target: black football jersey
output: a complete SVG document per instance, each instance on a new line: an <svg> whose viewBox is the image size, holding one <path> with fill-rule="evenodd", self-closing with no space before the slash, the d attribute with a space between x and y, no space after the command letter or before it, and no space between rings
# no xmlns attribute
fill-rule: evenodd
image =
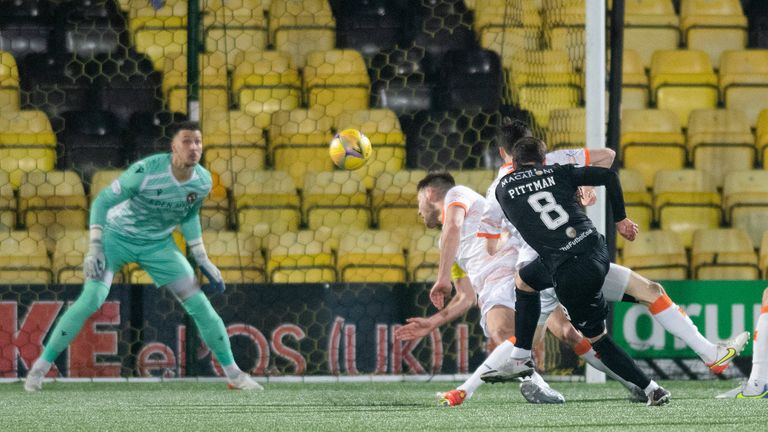
<svg viewBox="0 0 768 432"><path fill-rule="evenodd" d="M523 238L539 255L552 270L571 256L585 253L592 249L598 232L580 205L574 197L578 186L589 185L606 185L616 221L626 218L620 184L616 173L608 169L595 167L584 167L578 168L571 165L540 165L538 166L523 166L505 176L500 180L496 189L496 196L505 215L521 234Z"/></svg>

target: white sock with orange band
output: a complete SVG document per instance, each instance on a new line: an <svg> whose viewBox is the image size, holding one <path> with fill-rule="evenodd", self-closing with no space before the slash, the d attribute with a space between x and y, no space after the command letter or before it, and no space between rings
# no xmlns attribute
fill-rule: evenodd
<svg viewBox="0 0 768 432"><path fill-rule="evenodd" d="M755 395L760 394L766 391L765 387L768 382L768 306L763 306L755 329L753 349L753 365L747 385L743 391L745 395Z"/></svg>
<svg viewBox="0 0 768 432"><path fill-rule="evenodd" d="M466 392L466 398L469 398L474 392L483 382L480 377L484 373L490 370L495 369L508 359L514 347L514 337L511 338L499 345L490 353L486 359L464 383L457 387L458 390L462 390Z"/></svg>
<svg viewBox="0 0 768 432"><path fill-rule="evenodd" d="M684 341L707 364L715 362L717 354L717 346L709 341L700 333L695 325L683 310L677 305L665 294L648 306L649 311L658 322L669 332L676 337Z"/></svg>
<svg viewBox="0 0 768 432"><path fill-rule="evenodd" d="M573 347L575 353L593 367L601 371L620 383L624 386L629 389L636 386L628 382L606 367L604 363L598 357L591 344L587 338L582 338L580 342Z"/></svg>

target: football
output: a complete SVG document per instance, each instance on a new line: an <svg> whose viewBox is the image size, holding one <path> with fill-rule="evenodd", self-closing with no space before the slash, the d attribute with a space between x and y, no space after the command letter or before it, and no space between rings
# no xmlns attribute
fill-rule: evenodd
<svg viewBox="0 0 768 432"><path fill-rule="evenodd" d="M355 170L361 168L371 156L372 152L372 146L369 139L357 129L346 129L341 131L334 137L329 146L329 154L334 164L340 168L347 170Z"/></svg>

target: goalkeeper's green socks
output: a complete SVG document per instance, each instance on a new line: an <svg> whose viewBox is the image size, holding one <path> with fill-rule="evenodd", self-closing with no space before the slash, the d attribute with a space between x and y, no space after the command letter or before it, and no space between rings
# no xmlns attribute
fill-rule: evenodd
<svg viewBox="0 0 768 432"><path fill-rule="evenodd" d="M198 293L187 299L182 304L186 311L194 320L204 342L211 349L229 377L230 373L233 373L236 367L238 374L239 370L235 364L231 349L229 337L223 322L220 317L213 308L208 299L202 291Z"/></svg>
<svg viewBox="0 0 768 432"><path fill-rule="evenodd" d="M66 311L61 317L53 330L41 356L42 359L50 365L67 347L80 331L82 326L88 318L98 310L104 302L109 292L109 287L103 281L87 280L79 297Z"/></svg>

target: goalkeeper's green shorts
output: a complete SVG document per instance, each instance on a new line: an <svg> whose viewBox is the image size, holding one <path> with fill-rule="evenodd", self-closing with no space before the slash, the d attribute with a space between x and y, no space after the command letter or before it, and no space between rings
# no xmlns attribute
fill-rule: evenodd
<svg viewBox="0 0 768 432"><path fill-rule="evenodd" d="M156 286L160 287L182 279L194 277L194 272L190 264L178 248L171 235L161 240L146 240L132 239L106 228L103 233L103 244L107 270L115 274L127 263L136 263L149 274Z"/></svg>

